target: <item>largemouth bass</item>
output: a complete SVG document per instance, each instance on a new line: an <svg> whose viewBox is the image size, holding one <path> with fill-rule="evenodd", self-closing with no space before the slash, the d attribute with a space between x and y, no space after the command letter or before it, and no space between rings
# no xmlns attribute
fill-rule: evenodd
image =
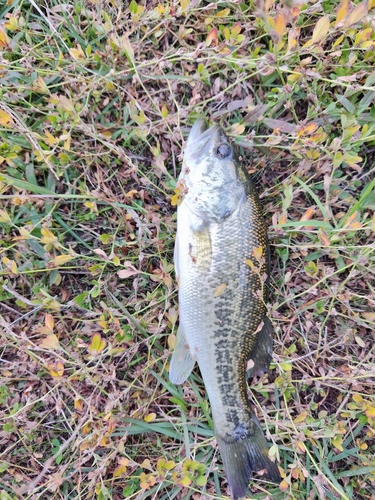
<svg viewBox="0 0 375 500"><path fill-rule="evenodd" d="M268 457L268 445L257 420L251 410L247 393L246 372L257 375L268 369L272 351L272 325L266 314L267 285L269 252L266 231L258 196L246 170L240 163L221 127L214 125L209 128L203 120L197 120L188 137L180 179L185 195L178 209L174 262L179 286L179 300L180 322L170 366L170 381L181 385L188 377L197 361L203 378L211 406L216 437L232 496L236 500L245 496L252 473L263 471L273 483L281 481L278 468Z"/></svg>

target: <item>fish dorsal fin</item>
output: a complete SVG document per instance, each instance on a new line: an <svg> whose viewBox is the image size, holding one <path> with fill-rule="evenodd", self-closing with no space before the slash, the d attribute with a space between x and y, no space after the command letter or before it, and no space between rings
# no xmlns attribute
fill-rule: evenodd
<svg viewBox="0 0 375 500"><path fill-rule="evenodd" d="M177 332L175 349L172 354L169 373L169 377L172 383L177 384L181 384L187 379L195 365L195 361L192 356L186 338L182 325L180 325Z"/></svg>

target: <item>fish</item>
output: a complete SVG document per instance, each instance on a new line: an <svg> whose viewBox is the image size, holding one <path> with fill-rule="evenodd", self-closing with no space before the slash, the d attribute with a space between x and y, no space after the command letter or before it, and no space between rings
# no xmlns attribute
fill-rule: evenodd
<svg viewBox="0 0 375 500"><path fill-rule="evenodd" d="M215 435L232 498L238 500L246 495L253 472L260 472L275 484L281 481L278 465L269 459L269 447L259 423L251 409L246 382L247 376L258 376L268 369L272 357L273 339L273 327L267 315L267 293L270 263L267 232L258 195L251 178L221 126L216 123L209 127L204 119L197 119L188 136L178 183L184 196L177 209L177 228L174 253L174 262L178 286L179 324L169 370L170 381L175 384L184 384L197 362L203 379L212 411Z"/></svg>

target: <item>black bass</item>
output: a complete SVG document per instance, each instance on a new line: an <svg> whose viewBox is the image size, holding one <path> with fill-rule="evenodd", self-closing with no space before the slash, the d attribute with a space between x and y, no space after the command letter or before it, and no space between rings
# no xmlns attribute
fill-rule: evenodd
<svg viewBox="0 0 375 500"><path fill-rule="evenodd" d="M267 285L269 252L266 231L258 196L246 170L239 162L231 145L220 126L214 125L209 128L203 120L197 120L188 137L180 179L185 195L178 209L174 262L179 285L179 305L180 323L170 366L170 381L180 385L188 378L197 360L205 385L212 410L215 433L232 496L236 500L245 496L252 473L263 471L272 482L280 482L279 467L268 458L268 446L262 431L251 409L247 393L246 372L257 375L268 369L272 351L272 325L266 314Z"/></svg>

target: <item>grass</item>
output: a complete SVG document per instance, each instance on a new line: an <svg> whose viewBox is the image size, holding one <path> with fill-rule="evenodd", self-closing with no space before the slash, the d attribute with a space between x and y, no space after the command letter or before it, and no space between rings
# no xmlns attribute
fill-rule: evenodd
<svg viewBox="0 0 375 500"><path fill-rule="evenodd" d="M374 2L327 1L289 6L275 2L212 3L181 0L77 2L13 0L0 7L0 222L2 233L0 252L0 358L0 499L170 499L227 498L228 491L214 436L209 406L198 370L179 388L169 382L167 367L179 316L172 257L176 222L172 201L186 133L198 115L221 122L238 147L261 192L272 246L272 295L269 312L275 328L274 360L267 375L250 383L255 411L270 438L271 450L284 472L280 487L256 480L251 484L249 499L372 499L375 486L374 314L375 150L375 62Z"/></svg>

